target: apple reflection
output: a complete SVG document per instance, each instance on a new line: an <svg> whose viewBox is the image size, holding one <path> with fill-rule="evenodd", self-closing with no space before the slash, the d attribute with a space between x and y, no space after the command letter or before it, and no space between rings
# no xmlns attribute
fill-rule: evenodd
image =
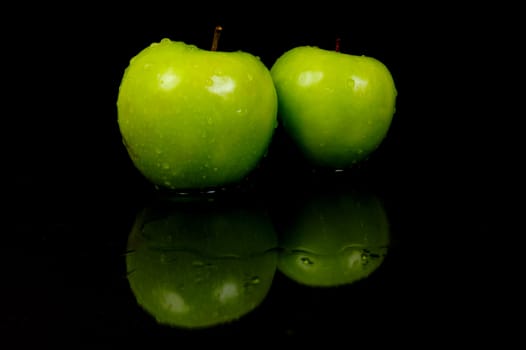
<svg viewBox="0 0 526 350"><path fill-rule="evenodd" d="M244 201L212 200L204 198L176 199L158 199L143 209L137 216L128 239L128 251L126 258L129 284L139 305L156 319L158 323L183 328L204 328L234 321L256 308L265 298L270 288L277 266L277 237L269 216L260 206L248 204Z"/></svg>
<svg viewBox="0 0 526 350"><path fill-rule="evenodd" d="M390 229L387 215L381 200L372 194L361 191L348 190L343 192L333 191L316 191L295 201L287 220L280 227L280 251L278 263L278 269L289 278L299 283L310 286L329 287L353 283L367 277L381 265L387 253L390 239Z"/></svg>

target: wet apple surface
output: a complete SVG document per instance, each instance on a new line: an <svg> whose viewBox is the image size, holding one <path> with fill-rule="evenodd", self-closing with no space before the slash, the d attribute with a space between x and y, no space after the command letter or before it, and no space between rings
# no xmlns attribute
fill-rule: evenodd
<svg viewBox="0 0 526 350"><path fill-rule="evenodd" d="M277 97L270 73L264 64L254 55L244 52L224 52L204 50L195 46L166 39L154 43L132 58L123 76L118 95L118 121L124 144L134 164L143 175L156 185L170 189L185 190L218 187L236 182L242 179L254 169L265 155L277 123Z"/></svg>
<svg viewBox="0 0 526 350"><path fill-rule="evenodd" d="M310 46L292 48L281 55L272 66L271 71L279 98L279 116L284 128L290 135L305 157L314 164L338 169L347 168L368 157L381 143L389 130L395 110L397 92L391 73L383 63L371 57L351 55Z"/></svg>

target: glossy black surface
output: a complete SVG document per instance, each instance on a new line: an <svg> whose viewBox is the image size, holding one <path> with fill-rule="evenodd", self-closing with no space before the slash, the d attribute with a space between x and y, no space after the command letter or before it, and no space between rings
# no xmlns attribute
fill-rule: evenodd
<svg viewBox="0 0 526 350"><path fill-rule="evenodd" d="M386 8L381 17L326 9L317 12L276 14L267 9L255 20L254 10L245 7L237 15L225 8L218 11L167 12L151 8L133 15L88 9L83 18L80 9L48 21L26 22L35 34L31 37L12 37L8 47L17 55L13 87L17 92L17 115L8 122L21 136L11 142L7 158L15 178L8 183L7 224L3 242L4 263L2 329L15 337L72 337L85 341L113 338L117 339L215 335L250 336L342 336L355 334L410 338L416 333L429 335L428 340L451 334L464 334L464 321L482 313L464 285L472 279L472 264L460 242L487 234L489 211L483 202L492 191L481 193L471 181L479 172L487 148L477 146L482 137L463 107L453 110L443 103L448 69L438 63L444 55L442 43L451 33L430 31L432 20L423 15L404 25ZM219 194L233 200L255 200L268 212L279 242L291 210L313 193L359 191L378 197L389 221L390 241L384 261L369 276L356 282L335 287L303 286L276 269L268 291L259 305L236 321L195 331L158 324L154 317L138 304L127 277L126 255L129 236L138 213L152 201L157 191L139 175L126 155L116 122L116 97L121 76L131 57L152 42L168 37L207 48L216 24L224 26L219 49L252 51L269 67L282 52L299 45L313 45L330 48L339 36L343 51L377 57L391 69L398 90L397 111L387 138L371 158L353 170L337 173L313 169L301 160L280 128L265 160L245 181ZM466 148L458 146L468 124L473 136Z"/></svg>

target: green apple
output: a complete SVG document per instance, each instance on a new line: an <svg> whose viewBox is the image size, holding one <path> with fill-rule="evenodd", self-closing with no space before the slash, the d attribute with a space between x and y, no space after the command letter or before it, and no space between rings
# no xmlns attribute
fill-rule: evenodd
<svg viewBox="0 0 526 350"><path fill-rule="evenodd" d="M258 57L246 52L224 52L201 49L196 46L165 38L147 47L133 57L125 70L120 84L117 101L118 123L122 137L128 153L135 166L146 178L159 187L178 190L211 188L236 183L254 170L265 155L277 124L277 96L269 70Z"/></svg>
<svg viewBox="0 0 526 350"><path fill-rule="evenodd" d="M311 46L300 46L287 51L278 58L270 69L278 95L278 116L284 128L305 157L316 166L345 169L367 158L383 141L390 127L395 111L397 91L391 73L383 63L372 57L352 55Z"/></svg>
<svg viewBox="0 0 526 350"><path fill-rule="evenodd" d="M244 203L209 202L201 200L179 202L159 201L144 208L137 216L129 237L126 258L129 284L138 304L161 324L181 328L206 328L234 321L256 308L265 298L270 288L277 266L277 237L270 218L262 208Z"/></svg>
<svg viewBox="0 0 526 350"><path fill-rule="evenodd" d="M386 255L390 241L390 231L388 217L383 205L379 198L367 193L354 191L342 192L327 192L313 193L305 199L297 202L292 206L289 218L280 231L280 243L281 250L278 262L278 270L293 280L304 285L326 287L351 284L367 277L381 265Z"/></svg>

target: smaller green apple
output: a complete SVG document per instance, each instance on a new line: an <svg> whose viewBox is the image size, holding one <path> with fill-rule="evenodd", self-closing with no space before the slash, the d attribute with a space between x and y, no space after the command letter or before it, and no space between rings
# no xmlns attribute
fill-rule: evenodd
<svg viewBox="0 0 526 350"><path fill-rule="evenodd" d="M129 284L138 304L161 324L181 328L206 328L234 321L253 310L263 301L271 286L277 265L277 237L269 217L261 207L248 205L243 201L239 203L208 201L207 198L181 201L159 200L143 209L137 216L128 240L128 251L126 258Z"/></svg>
<svg viewBox="0 0 526 350"><path fill-rule="evenodd" d="M284 128L306 158L316 166L342 169L350 167L368 157L382 142L390 127L395 110L397 92L391 73L383 63L372 57L353 55L327 50L312 46L301 46L289 50L279 57L271 68L271 72L278 95L278 115Z"/></svg>
<svg viewBox="0 0 526 350"><path fill-rule="evenodd" d="M159 187L174 190L199 190L230 185L241 180L254 170L265 155L277 123L277 97L270 72L258 57L243 51L230 52L205 50L186 43L165 38L159 42L150 45L132 58L122 77L117 100L118 122L122 138L133 164L146 178Z"/></svg>
<svg viewBox="0 0 526 350"><path fill-rule="evenodd" d="M386 255L390 240L390 232L388 218L381 201L371 194L351 191L347 192L328 192L312 193L306 200L295 204L285 225L280 233L280 251L278 269L291 279L308 286L330 287L353 283L367 277L381 265Z"/></svg>

